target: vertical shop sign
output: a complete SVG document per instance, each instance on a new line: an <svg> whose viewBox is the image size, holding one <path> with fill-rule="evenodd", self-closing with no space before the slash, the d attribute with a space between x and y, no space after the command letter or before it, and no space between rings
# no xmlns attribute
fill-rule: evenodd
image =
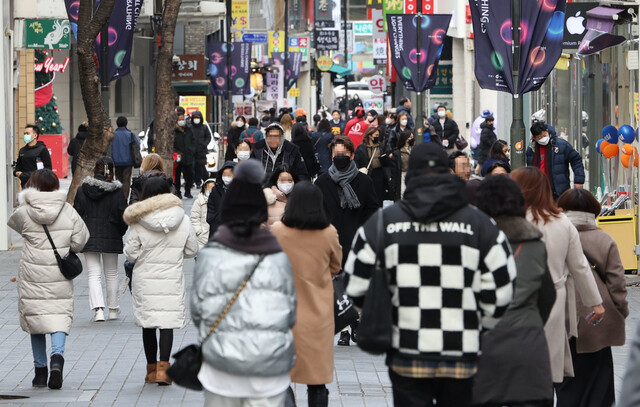
<svg viewBox="0 0 640 407"><path fill-rule="evenodd" d="M333 0L315 0L314 4L315 8L315 13L314 17L315 21L332 21L333 5Z"/></svg>
<svg viewBox="0 0 640 407"><path fill-rule="evenodd" d="M231 27L237 31L247 30L250 28L249 21L249 0L232 0L232 22Z"/></svg>
<svg viewBox="0 0 640 407"><path fill-rule="evenodd" d="M405 8L404 5L404 0L385 0L383 1L384 31L386 32L388 31L387 22L387 15L392 14L402 14Z"/></svg>
<svg viewBox="0 0 640 407"><path fill-rule="evenodd" d="M272 53L284 52L285 45L284 42L284 31L268 31L268 56L272 58Z"/></svg>
<svg viewBox="0 0 640 407"><path fill-rule="evenodd" d="M385 65L387 61L387 35L384 29L383 9L373 9L372 12L373 45L373 59L375 65Z"/></svg>

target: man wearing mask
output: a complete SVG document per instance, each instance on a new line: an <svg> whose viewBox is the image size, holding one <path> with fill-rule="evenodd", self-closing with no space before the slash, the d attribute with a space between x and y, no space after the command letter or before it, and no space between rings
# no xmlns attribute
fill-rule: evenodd
<svg viewBox="0 0 640 407"><path fill-rule="evenodd" d="M233 171L237 163L232 161L228 161L223 164L222 168L218 171L215 184L208 197L207 204L207 213L206 220L209 225L209 235L208 239L210 242L221 223L220 211L222 199L229 185L233 179Z"/></svg>
<svg viewBox="0 0 640 407"><path fill-rule="evenodd" d="M24 188L32 173L40 169L47 169L52 170L52 164L49 152L44 142L38 140L40 133L40 129L35 125L29 124L25 126L23 138L26 145L19 150L18 156L13 173L20 181L21 187Z"/></svg>
<svg viewBox="0 0 640 407"><path fill-rule="evenodd" d="M185 182L184 187L185 193L184 197L189 199L193 198L191 191L193 184L193 165L195 157L196 141L191 126L188 126L185 119L184 113L179 112L177 124L174 133L175 173L174 186L178 197L182 198L181 187L181 179L184 175Z"/></svg>
<svg viewBox="0 0 640 407"><path fill-rule="evenodd" d="M585 175L583 163L580 154L566 141L556 136L555 128L540 121L535 121L532 125L530 129L532 136L531 144L527 149L526 156L527 166L535 166L541 169L549 179L553 192L554 198L557 199L562 193L571 188L570 180L569 165L571 165L574 175L574 184L575 188L582 188L585 180Z"/></svg>
<svg viewBox="0 0 640 407"><path fill-rule="evenodd" d="M208 146L212 139L212 134L208 125L204 122L202 113L199 111L195 111L191 116L191 131L194 137L196 146L195 151L194 176L196 185L199 189L202 182L209 178L206 166Z"/></svg>
<svg viewBox="0 0 640 407"><path fill-rule="evenodd" d="M331 125L331 132L334 136L343 135L346 123L344 120L342 120L340 111L336 110L335 109L332 113L332 119L330 123Z"/></svg>
<svg viewBox="0 0 640 407"><path fill-rule="evenodd" d="M406 126L413 130L415 126L413 116L412 118L411 112L412 104L410 99L406 97L402 97L396 110L396 115L399 115L401 113L407 113L408 121Z"/></svg>
<svg viewBox="0 0 640 407"><path fill-rule="evenodd" d="M283 164L289 165L293 170L297 172L301 180L310 180L309 175L300 151L297 146L289 141L284 139L284 130L279 123L273 122L265 130L266 135L264 140L255 143L251 156L260 161L265 171L265 183L269 180L275 168Z"/></svg>
<svg viewBox="0 0 640 407"><path fill-rule="evenodd" d="M362 142L364 134L369 127L369 123L364 120L365 113L364 108L360 107L356 107L354 118L347 122L344 132L345 136L349 137L352 141L356 149Z"/></svg>
<svg viewBox="0 0 640 407"><path fill-rule="evenodd" d="M437 109L438 120L433 123L435 135L438 136L447 154L451 154L454 150L456 148L455 143L459 136L459 129L457 124L454 120L447 117L447 110L444 105L440 105Z"/></svg>

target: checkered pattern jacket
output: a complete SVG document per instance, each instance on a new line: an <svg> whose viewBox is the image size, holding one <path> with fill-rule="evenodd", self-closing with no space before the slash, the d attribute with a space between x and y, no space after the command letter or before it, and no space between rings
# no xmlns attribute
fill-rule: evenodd
<svg viewBox="0 0 640 407"><path fill-rule="evenodd" d="M474 360L479 352L479 336L481 329L492 327L511 302L516 268L511 249L505 236L490 218L476 208L467 205L442 220L423 223L412 220L399 204L384 209L384 256L393 306L393 335L392 346L395 354L411 358L443 360ZM356 306L361 307L374 269L378 239L376 213L357 232L344 269L351 275L347 289Z"/></svg>

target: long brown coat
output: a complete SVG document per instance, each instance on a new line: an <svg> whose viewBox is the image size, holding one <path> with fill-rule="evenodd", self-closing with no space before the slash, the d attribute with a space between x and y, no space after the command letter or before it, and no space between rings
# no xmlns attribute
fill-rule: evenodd
<svg viewBox="0 0 640 407"><path fill-rule="evenodd" d="M586 213L569 211L566 215L578 230L583 250L590 264L596 267L593 271L599 291L603 299L603 305L606 311L605 316L601 323L596 326L587 323L585 318L592 310L584 305L577 294L578 325L577 353L592 353L611 346L622 346L625 342L625 318L630 314L626 297L627 293L623 267L616 243L607 233L597 228L594 216Z"/></svg>
<svg viewBox="0 0 640 407"><path fill-rule="evenodd" d="M322 230L303 230L291 228L278 221L272 226L271 231L277 238L283 250L289 258L292 267L295 286L298 298L297 321L293 329L294 340L296 351L296 363L291 372L292 382L314 385L331 383L333 378L334 356L333 338L334 334L333 296L332 276L337 274L341 268L342 252L336 229L332 225Z"/></svg>

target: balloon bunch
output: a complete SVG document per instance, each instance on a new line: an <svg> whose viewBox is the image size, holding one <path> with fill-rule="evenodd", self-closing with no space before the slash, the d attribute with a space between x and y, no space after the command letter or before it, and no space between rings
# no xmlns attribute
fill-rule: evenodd
<svg viewBox="0 0 640 407"><path fill-rule="evenodd" d="M617 192L617 187L619 163L621 162L624 167L628 169L627 181L630 185L633 177L632 169L639 166L639 158L638 149L631 144L638 139L638 134L630 125L622 125L618 130L615 126L610 125L603 127L602 134L602 138L596 142L596 150L609 160L603 164L605 183L605 189L612 193ZM620 160L610 160L615 157L620 155ZM623 143L621 148L617 145L619 141ZM612 184L615 189L611 189Z"/></svg>

